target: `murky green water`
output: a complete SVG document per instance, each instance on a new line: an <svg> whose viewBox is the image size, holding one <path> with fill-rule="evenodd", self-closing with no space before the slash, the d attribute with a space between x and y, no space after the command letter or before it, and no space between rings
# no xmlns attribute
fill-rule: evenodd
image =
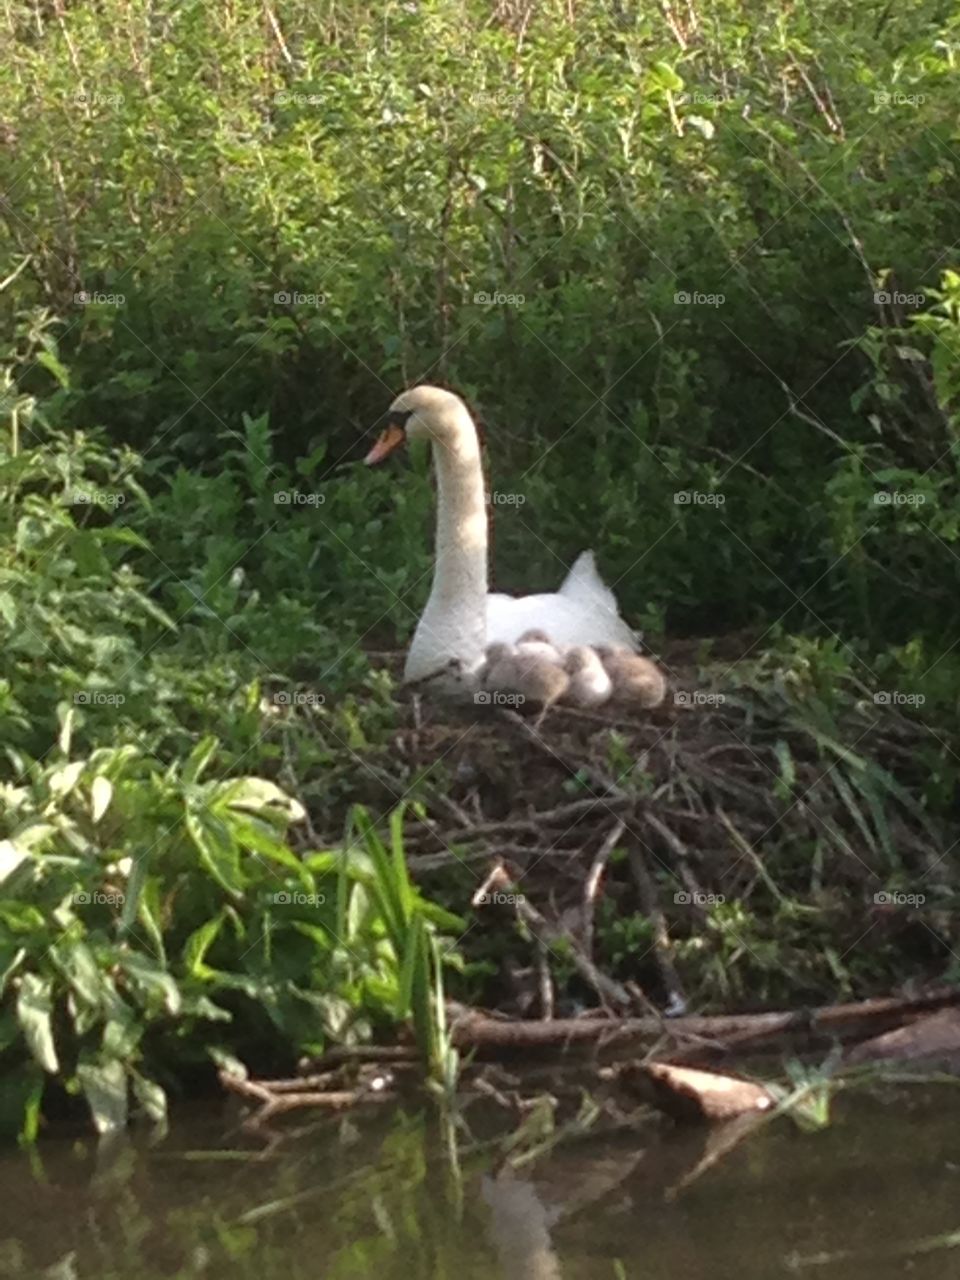
<svg viewBox="0 0 960 1280"><path fill-rule="evenodd" d="M432 1122L420 1114L394 1112L317 1122L310 1130L274 1143L230 1129L235 1117L215 1104L183 1117L161 1142L128 1137L99 1147L88 1139L47 1139L33 1157L11 1149L0 1157L0 1275L107 1280L111 1277L320 1278L368 1277L409 1280L575 1280L661 1280L764 1280L792 1274L848 1280L951 1276L960 1273L960 1249L907 1255L902 1250L919 1239L960 1230L960 1092L944 1088L880 1099L847 1099L837 1106L831 1129L803 1135L787 1119L774 1122L720 1160L678 1194L670 1193L704 1154L704 1134L664 1128L641 1139L581 1140L508 1177L490 1178L484 1151L463 1154L460 1178L453 1176L445 1144ZM848 1250L856 1256L791 1270L789 1259Z"/></svg>

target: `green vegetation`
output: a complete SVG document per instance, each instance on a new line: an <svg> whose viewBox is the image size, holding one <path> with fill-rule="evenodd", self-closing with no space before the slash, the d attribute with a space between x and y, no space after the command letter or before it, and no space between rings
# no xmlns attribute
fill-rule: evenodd
<svg viewBox="0 0 960 1280"><path fill-rule="evenodd" d="M765 764L748 784L782 804L761 858L763 896L711 908L705 928L679 930L676 959L701 1002L827 997L911 974L944 973L956 925L955 797L960 427L960 280L954 248L960 179L956 112L960 17L933 0L687 5L470 3L173 5L107 0L59 7L7 3L0 92L0 244L0 1078L5 1128L35 1133L41 1110L82 1092L102 1128L122 1121L130 1104L157 1117L167 1090L231 1055L261 1069L410 1021L438 1088L451 1088L457 1064L439 1013L440 967L463 953L457 991L479 997L509 949L528 959L528 942L461 921L477 879L449 866L418 891L406 871L403 799L428 804L455 784L442 748L404 757L393 677L373 653L403 645L426 595L433 499L424 458L400 474L361 471L362 435L405 382L444 379L482 408L494 488L524 499L496 508L495 576L504 590L556 583L578 549L592 543L629 616L653 638L748 636L718 666ZM790 827L812 786L830 790L845 848L857 848L886 886L908 892L935 870L938 915L920 948L889 929L854 957L830 937L859 881L836 875L832 840ZM650 930L612 860L613 893L597 917L596 960L628 978ZM644 796L646 764L611 736L608 770ZM912 737L883 734L892 720L910 721Z"/></svg>

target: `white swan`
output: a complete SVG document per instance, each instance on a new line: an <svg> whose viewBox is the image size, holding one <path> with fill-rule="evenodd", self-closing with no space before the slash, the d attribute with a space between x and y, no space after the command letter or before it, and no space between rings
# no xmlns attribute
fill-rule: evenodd
<svg viewBox="0 0 960 1280"><path fill-rule="evenodd" d="M477 431L466 405L455 393L424 384L401 393L390 406L386 427L365 459L368 466L379 462L409 440L427 439L432 445L437 477L438 501L434 578L428 601L416 628L406 660L405 680L424 680L455 662L469 682L482 665L486 646L492 643L512 644L529 629L542 630L559 649L581 644L636 648L636 637L620 616L614 594L598 576L592 551L582 552L557 593L516 597L487 591L487 507Z"/></svg>

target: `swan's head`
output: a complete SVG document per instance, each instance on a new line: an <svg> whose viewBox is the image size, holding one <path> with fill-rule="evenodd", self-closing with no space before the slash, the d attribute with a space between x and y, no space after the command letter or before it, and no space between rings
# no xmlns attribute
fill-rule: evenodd
<svg viewBox="0 0 960 1280"><path fill-rule="evenodd" d="M467 438L476 439L475 429L467 407L461 398L454 393L432 385L420 385L402 392L392 403L386 416L386 425L375 444L365 458L366 465L377 464L391 453L411 441L426 440L433 444L452 448Z"/></svg>

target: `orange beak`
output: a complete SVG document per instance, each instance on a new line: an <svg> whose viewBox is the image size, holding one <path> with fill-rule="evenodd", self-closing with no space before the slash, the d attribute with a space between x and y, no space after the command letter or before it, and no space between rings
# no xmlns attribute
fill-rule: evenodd
<svg viewBox="0 0 960 1280"><path fill-rule="evenodd" d="M404 430L396 424L390 424L381 434L365 458L365 465L375 465L379 463L396 450L406 444L406 436Z"/></svg>

